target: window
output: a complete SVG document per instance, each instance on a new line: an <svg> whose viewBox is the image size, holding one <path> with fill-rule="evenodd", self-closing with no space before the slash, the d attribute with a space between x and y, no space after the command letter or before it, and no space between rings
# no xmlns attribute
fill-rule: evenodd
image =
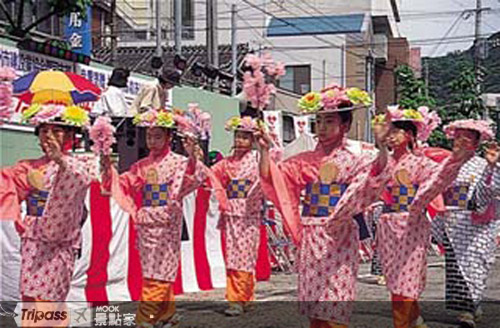
<svg viewBox="0 0 500 328"><path fill-rule="evenodd" d="M287 66L285 75L279 80L279 86L284 89L299 94L304 94L310 92L311 88L311 69L310 65L296 65L292 66Z"/></svg>
<svg viewBox="0 0 500 328"><path fill-rule="evenodd" d="M194 38L194 0L182 0L182 10L181 8L182 16L182 40L193 40ZM173 1L173 17L175 22L175 6L177 2ZM174 27L175 29L175 24Z"/></svg>

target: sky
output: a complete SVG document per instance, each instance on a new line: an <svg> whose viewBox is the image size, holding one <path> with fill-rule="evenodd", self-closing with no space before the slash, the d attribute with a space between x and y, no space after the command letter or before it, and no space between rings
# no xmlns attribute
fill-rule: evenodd
<svg viewBox="0 0 500 328"><path fill-rule="evenodd" d="M401 13L401 22L399 25L401 35L409 39L412 47L421 47L422 51L422 56L440 56L452 51L468 49L472 44L474 33L474 24L475 20L474 13L470 15L461 15L462 11L468 9L475 9L476 4L476 0L402 0ZM491 12L483 12L483 21L481 34L487 36L494 32L500 31L500 0L482 0L482 6L491 8ZM446 40L440 42L445 36Z"/></svg>

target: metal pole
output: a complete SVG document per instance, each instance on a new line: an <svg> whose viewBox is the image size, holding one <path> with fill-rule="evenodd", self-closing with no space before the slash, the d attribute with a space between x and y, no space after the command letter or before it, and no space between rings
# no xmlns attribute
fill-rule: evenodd
<svg viewBox="0 0 500 328"><path fill-rule="evenodd" d="M182 0L175 0L175 44L176 54L181 54L182 40Z"/></svg>
<svg viewBox="0 0 500 328"><path fill-rule="evenodd" d="M110 9L111 11L111 24L110 28L111 40L111 63L114 68L116 64L116 51L117 45L116 38L117 40L116 31L116 0L112 0Z"/></svg>
<svg viewBox="0 0 500 328"><path fill-rule="evenodd" d="M323 64L322 67L322 88L325 88L326 84L326 60L323 60L322 63Z"/></svg>
<svg viewBox="0 0 500 328"><path fill-rule="evenodd" d="M482 11L482 0L476 0L475 21L475 29L474 34L475 32L474 47L474 65L475 73L476 87L477 95L480 96L482 92L481 87L481 56L482 46L481 33ZM483 118L487 118L488 112L487 108L485 108L485 113L483 114Z"/></svg>
<svg viewBox="0 0 500 328"><path fill-rule="evenodd" d="M217 35L217 31L216 33L217 25L217 21L216 23L217 16L216 1L212 0L207 0L207 55L207 59L208 64L218 67L218 56Z"/></svg>
<svg viewBox="0 0 500 328"><path fill-rule="evenodd" d="M345 79L345 45L342 45L340 50L341 52L341 86L344 87L345 87L346 82Z"/></svg>
<svg viewBox="0 0 500 328"><path fill-rule="evenodd" d="M237 8L236 4L231 4L231 34L232 56L232 73L233 77L231 93L233 97L236 96L237 90L237 65L238 67L237 58L237 23L236 18L237 12Z"/></svg>
<svg viewBox="0 0 500 328"><path fill-rule="evenodd" d="M161 32L161 4L162 0L156 0L156 10L155 14L156 22L156 55L160 57L162 56L162 52L161 41L162 43Z"/></svg>
<svg viewBox="0 0 500 328"><path fill-rule="evenodd" d="M211 0L212 4L211 6L212 22L212 27L211 31L213 43L212 51L213 51L212 55L213 59L213 65L216 67L220 66L219 65L218 50L218 30L217 32L218 24L218 17L217 0Z"/></svg>

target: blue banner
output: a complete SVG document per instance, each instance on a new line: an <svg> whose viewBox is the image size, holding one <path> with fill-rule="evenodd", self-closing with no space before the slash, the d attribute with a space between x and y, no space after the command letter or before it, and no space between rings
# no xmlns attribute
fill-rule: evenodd
<svg viewBox="0 0 500 328"><path fill-rule="evenodd" d="M79 13L71 13L65 17L64 21L65 29L65 39L69 44L73 52L80 53L89 56L91 55L92 47L92 36L91 25L92 15L91 8L90 5L87 9L87 14L84 20Z"/></svg>

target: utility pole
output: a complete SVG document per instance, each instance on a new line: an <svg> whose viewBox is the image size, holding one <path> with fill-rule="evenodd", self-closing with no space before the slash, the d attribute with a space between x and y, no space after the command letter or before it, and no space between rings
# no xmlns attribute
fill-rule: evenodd
<svg viewBox="0 0 500 328"><path fill-rule="evenodd" d="M207 63L216 67L219 67L218 54L217 26L217 0L207 0L207 59Z"/></svg>
<svg viewBox="0 0 500 328"><path fill-rule="evenodd" d="M476 0L475 21L475 28L474 35L475 33L474 44L474 68L476 84L476 93L480 98L482 94L482 71L481 64L482 66L483 46L483 41L481 35L482 11L483 11L482 4L482 0ZM483 119L488 117L488 110L486 107L483 115Z"/></svg>
<svg viewBox="0 0 500 328"><path fill-rule="evenodd" d="M182 39L182 0L175 0L175 44L176 54L181 55Z"/></svg>
<svg viewBox="0 0 500 328"><path fill-rule="evenodd" d="M237 20L236 22L237 9L236 4L231 4L231 35L232 57L232 72L233 78L231 90L231 94L233 97L236 96L237 90L237 65L238 67L237 58L238 55L237 50Z"/></svg>
<svg viewBox="0 0 500 328"><path fill-rule="evenodd" d="M428 60L425 60L425 85L426 87L425 92L426 98L428 101L429 97L429 64Z"/></svg>
<svg viewBox="0 0 500 328"><path fill-rule="evenodd" d="M114 68L116 64L116 50L117 46L116 25L116 0L112 0L110 5L111 17L110 31L111 37L111 64Z"/></svg>
<svg viewBox="0 0 500 328"><path fill-rule="evenodd" d="M162 47L161 45L162 41L162 37L161 20L161 4L162 0L156 0L156 10L155 14L156 22L156 55L161 58L162 58Z"/></svg>

